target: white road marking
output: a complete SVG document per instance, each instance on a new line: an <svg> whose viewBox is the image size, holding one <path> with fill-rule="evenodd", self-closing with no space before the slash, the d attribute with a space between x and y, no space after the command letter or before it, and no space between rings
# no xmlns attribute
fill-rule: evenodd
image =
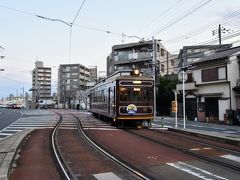
<svg viewBox="0 0 240 180"><path fill-rule="evenodd" d="M235 156L230 154L229 155L225 155L221 156L221 157L232 160L233 161L239 162L240 164L240 157L239 156Z"/></svg>
<svg viewBox="0 0 240 180"><path fill-rule="evenodd" d="M92 175L97 179L100 180L120 180L122 179L118 177L118 176L111 172L106 172L108 173L101 173Z"/></svg>
<svg viewBox="0 0 240 180"><path fill-rule="evenodd" d="M8 136L13 134L10 133L0 133L0 135Z"/></svg>
<svg viewBox="0 0 240 180"><path fill-rule="evenodd" d="M215 179L228 180L228 179L214 174L205 170L199 168L182 162L177 162L175 163L167 163L168 165L176 168L180 170L185 172L202 179L206 180Z"/></svg>
<svg viewBox="0 0 240 180"><path fill-rule="evenodd" d="M193 148L189 150L194 151L200 151L201 149L204 150L208 150L213 149L209 147L205 147L203 148Z"/></svg>
<svg viewBox="0 0 240 180"><path fill-rule="evenodd" d="M87 129L94 130L118 130L120 129L114 128L98 128L94 127L90 128L86 128L84 127L83 129L89 130Z"/></svg>
<svg viewBox="0 0 240 180"><path fill-rule="evenodd" d="M233 131L223 131L223 132L229 134L233 134L237 132Z"/></svg>
<svg viewBox="0 0 240 180"><path fill-rule="evenodd" d="M199 148L193 148L189 150L193 151L199 151L201 149Z"/></svg>

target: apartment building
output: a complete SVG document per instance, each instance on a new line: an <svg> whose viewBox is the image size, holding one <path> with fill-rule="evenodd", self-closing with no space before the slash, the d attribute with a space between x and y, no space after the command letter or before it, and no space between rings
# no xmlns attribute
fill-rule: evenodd
<svg viewBox="0 0 240 180"><path fill-rule="evenodd" d="M51 95L51 68L49 67L44 67L44 65L42 61L36 61L35 63L35 67L32 71L32 93L33 101L36 102L39 100L47 100L52 98Z"/></svg>
<svg viewBox="0 0 240 180"><path fill-rule="evenodd" d="M58 73L58 101L59 107L67 108L74 108L77 104L81 103L79 102L81 98L82 97L78 97L81 91L85 91L89 85L90 79L90 68L88 68L80 64L64 64L59 66Z"/></svg>
<svg viewBox="0 0 240 180"><path fill-rule="evenodd" d="M184 56L194 58L193 60L186 59L187 64L191 65L191 69L185 69L189 78L185 84L186 112L187 117L192 120L196 118L200 121L212 121L221 123L240 124L240 119L236 119L229 123L229 112L236 112L240 110L240 88L239 84L240 54L240 46L236 47L232 47L228 45L222 45L224 46L219 46L213 50L206 52L202 50L196 50L203 55L207 53L210 55L201 57L203 58L198 58L190 56ZM183 87L182 83L178 83L176 89L182 93ZM200 49L206 49L211 46L206 47L202 46L201 45Z"/></svg>
<svg viewBox="0 0 240 180"><path fill-rule="evenodd" d="M156 75L161 76L169 74L175 74L176 72L174 68L175 62L178 58L171 58L173 57L166 49L162 44L160 40L156 40L152 41L142 41L135 43L122 44L118 45L113 45L111 54L107 58L107 77L117 71L126 70L130 70L133 66L140 68L142 73L146 75L153 75L153 67L155 67Z"/></svg>

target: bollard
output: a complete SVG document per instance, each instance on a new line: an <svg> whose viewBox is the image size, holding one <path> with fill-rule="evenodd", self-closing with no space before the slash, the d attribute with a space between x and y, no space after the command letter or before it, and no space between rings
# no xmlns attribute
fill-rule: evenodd
<svg viewBox="0 0 240 180"><path fill-rule="evenodd" d="M161 121L161 126L163 129L163 120L164 118L162 116Z"/></svg>

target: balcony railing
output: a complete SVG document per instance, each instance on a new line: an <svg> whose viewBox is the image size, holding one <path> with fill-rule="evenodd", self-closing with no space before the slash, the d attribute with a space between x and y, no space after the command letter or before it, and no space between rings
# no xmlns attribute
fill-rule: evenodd
<svg viewBox="0 0 240 180"><path fill-rule="evenodd" d="M196 82L190 82L188 83L189 82L185 83L185 90L197 90L198 88L195 83ZM183 89L183 85L184 84L180 83L178 84L177 85L177 90L182 91Z"/></svg>

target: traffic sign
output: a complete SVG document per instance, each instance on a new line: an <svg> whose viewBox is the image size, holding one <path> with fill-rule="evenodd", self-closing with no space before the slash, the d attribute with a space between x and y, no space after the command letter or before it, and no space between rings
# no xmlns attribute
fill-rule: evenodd
<svg viewBox="0 0 240 180"><path fill-rule="evenodd" d="M179 72L178 77L179 81L184 82L182 81L186 82L188 77L187 78L187 73L186 72L182 70L182 71Z"/></svg>

